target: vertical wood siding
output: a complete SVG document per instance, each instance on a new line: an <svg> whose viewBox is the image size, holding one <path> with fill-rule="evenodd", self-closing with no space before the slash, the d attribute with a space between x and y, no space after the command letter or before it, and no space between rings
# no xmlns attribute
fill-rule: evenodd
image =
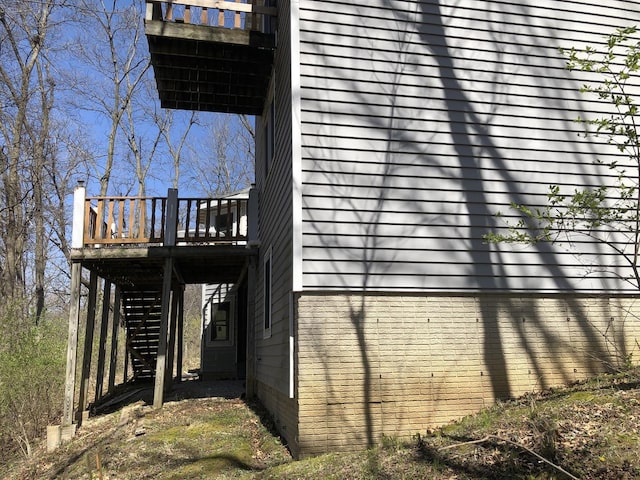
<svg viewBox="0 0 640 480"><path fill-rule="evenodd" d="M543 204L549 184L558 184L566 194L581 186L612 182L612 171L594 166L596 158L607 162L619 153L596 137L584 138L575 117L593 117L608 111L608 106L577 91L587 76L568 72L559 48L595 44L619 27L640 22L640 2L636 1L436 1L355 0L349 2L301 0L301 50L303 287L308 290L345 289L392 291L596 291L629 289L610 273L595 273L594 265L607 265L609 272L620 273L619 257L591 244L578 245L586 254L578 258L564 248L487 246L481 236L504 225L495 213L509 214L509 203Z"/></svg>

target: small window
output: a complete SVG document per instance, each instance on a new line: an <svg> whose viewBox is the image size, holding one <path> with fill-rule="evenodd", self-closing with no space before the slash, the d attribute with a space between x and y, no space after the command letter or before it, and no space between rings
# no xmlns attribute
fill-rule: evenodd
<svg viewBox="0 0 640 480"><path fill-rule="evenodd" d="M203 287L203 298L205 301L203 307L203 339L206 347L225 347L233 345L235 341L236 296L233 292L233 285L229 284L220 284L218 285L207 285Z"/></svg>
<svg viewBox="0 0 640 480"><path fill-rule="evenodd" d="M216 305L211 309L212 313L211 324L211 341L214 342L229 341L231 313L231 302L225 302Z"/></svg>
<svg viewBox="0 0 640 480"><path fill-rule="evenodd" d="M263 299L264 332L264 338L270 337L271 333L272 315L272 260L271 249L270 247L264 258L263 271L264 274L263 279L264 290Z"/></svg>

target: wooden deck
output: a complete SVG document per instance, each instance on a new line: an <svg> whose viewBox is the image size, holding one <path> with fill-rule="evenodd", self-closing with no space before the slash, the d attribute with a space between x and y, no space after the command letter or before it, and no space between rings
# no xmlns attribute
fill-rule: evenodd
<svg viewBox="0 0 640 480"><path fill-rule="evenodd" d="M254 276L257 248L254 244L256 225L249 222L254 205L251 190L221 198L179 198L177 190L170 189L166 197L87 197L84 185L80 182L74 191L71 263L71 295L69 317L69 334L63 415L61 429L72 436L76 426L88 414L91 362L83 362L80 383L76 385L81 309L81 291L83 283L88 287L83 359L92 358L97 312L98 290L102 284L102 315L94 402L102 399L107 352L103 348L111 337L111 350L108 393L114 391L116 364L124 362L124 382L154 380L154 408L162 407L164 391L169 387L174 376L181 378L184 319L184 285L192 283L239 284ZM124 359L118 359L117 341L119 325L126 326L126 354ZM83 269L89 272L89 282L83 282ZM253 289L245 300L251 304L254 294ZM113 309L109 308L113 292ZM112 316L110 333L107 327Z"/></svg>
<svg viewBox="0 0 640 480"><path fill-rule="evenodd" d="M247 259L256 252L248 246L248 198L177 198L177 191L174 196L160 197L123 197L119 196L99 197L79 197L74 227L82 232L75 241L70 260L81 262L83 267L121 287L151 288L162 285L164 262L167 257L173 258L176 283L234 283L246 267Z"/></svg>
<svg viewBox="0 0 640 480"><path fill-rule="evenodd" d="M275 45L275 8L264 6L265 0L237 0L233 2L210 0L147 0L147 11L145 19L145 28L161 104L165 108L258 115L262 113L269 85Z"/></svg>

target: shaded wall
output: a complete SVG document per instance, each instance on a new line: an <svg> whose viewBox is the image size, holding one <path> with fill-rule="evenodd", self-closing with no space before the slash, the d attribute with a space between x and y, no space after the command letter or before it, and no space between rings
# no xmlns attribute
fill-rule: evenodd
<svg viewBox="0 0 640 480"><path fill-rule="evenodd" d="M450 296L358 294L331 295L309 293L300 296L297 303L299 334L297 345L299 432L298 449L302 456L331 450L358 449L380 442L382 435L409 436L474 412L501 399L516 397L528 392L569 383L607 370L624 362L629 354L638 354L640 304L631 298L496 295L474 296Z"/></svg>

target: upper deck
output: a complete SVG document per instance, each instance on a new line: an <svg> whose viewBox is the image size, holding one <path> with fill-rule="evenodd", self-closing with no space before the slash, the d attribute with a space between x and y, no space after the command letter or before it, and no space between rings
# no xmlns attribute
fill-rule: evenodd
<svg viewBox="0 0 640 480"><path fill-rule="evenodd" d="M275 28L276 8L265 6L268 0L238 0L234 2L210 0L147 0L145 31L147 37L161 105L165 108L257 115L261 114L266 99L275 48Z"/></svg>
<svg viewBox="0 0 640 480"><path fill-rule="evenodd" d="M84 187L77 187L74 199L74 218L71 260L82 262L85 267L95 271L102 277L124 287L152 287L162 283L164 259L170 256L174 259L176 279L181 283L233 283L238 279L249 255L256 254L250 240L249 191L218 198L178 198L176 190L169 190L167 197L86 197Z"/></svg>

